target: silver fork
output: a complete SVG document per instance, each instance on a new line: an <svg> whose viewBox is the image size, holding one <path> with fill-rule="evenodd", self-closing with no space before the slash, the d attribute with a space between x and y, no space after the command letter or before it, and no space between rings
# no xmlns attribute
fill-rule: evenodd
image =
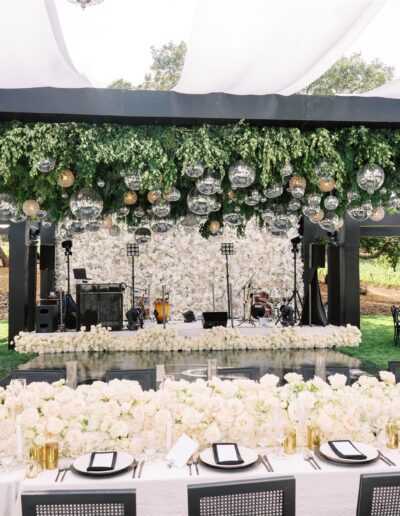
<svg viewBox="0 0 400 516"><path fill-rule="evenodd" d="M312 462L308 451L304 451L303 453L303 457L305 461L309 462L309 464L314 468L312 469L317 470L317 466Z"/></svg>
<svg viewBox="0 0 400 516"><path fill-rule="evenodd" d="M190 474L192 477L192 464L193 464L191 460L188 460L187 465L189 469Z"/></svg>
<svg viewBox="0 0 400 516"><path fill-rule="evenodd" d="M193 460L193 464L195 467L195 469L196 471L198 477L199 475L198 458L199 457L194 457Z"/></svg>
<svg viewBox="0 0 400 516"><path fill-rule="evenodd" d="M314 455L311 451L307 451L310 462L314 463L317 469L320 470L321 470L321 466L319 464L316 460Z"/></svg>

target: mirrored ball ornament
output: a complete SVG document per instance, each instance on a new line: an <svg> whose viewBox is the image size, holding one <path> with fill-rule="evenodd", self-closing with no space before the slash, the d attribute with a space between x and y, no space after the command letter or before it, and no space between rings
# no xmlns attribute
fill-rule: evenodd
<svg viewBox="0 0 400 516"><path fill-rule="evenodd" d="M145 244L151 240L151 232L149 228L145 227L140 227L136 229L135 234L135 241L139 244Z"/></svg>
<svg viewBox="0 0 400 516"><path fill-rule="evenodd" d="M147 200L152 204L156 201L161 198L162 194L163 193L159 190L152 190L147 193Z"/></svg>
<svg viewBox="0 0 400 516"><path fill-rule="evenodd" d="M296 211L300 209L301 207L301 202L297 199L294 198L290 200L288 204L288 209L291 211Z"/></svg>
<svg viewBox="0 0 400 516"><path fill-rule="evenodd" d="M212 210L216 201L215 197L201 194L197 189L192 189L189 193L187 197L187 203L189 210L198 215L208 215Z"/></svg>
<svg viewBox="0 0 400 516"><path fill-rule="evenodd" d="M169 214L171 210L170 203L161 197L160 199L159 199L153 203L152 208L152 213L157 217L165 217Z"/></svg>
<svg viewBox="0 0 400 516"><path fill-rule="evenodd" d="M74 216L80 219L85 220L89 220L96 219L101 213L103 209L103 201L99 194L93 190L88 188L84 188L76 192L72 195L70 201L70 209Z"/></svg>
<svg viewBox="0 0 400 516"><path fill-rule="evenodd" d="M368 165L362 169L357 173L357 183L360 188L366 191L370 194L372 194L383 185L385 175L383 169L379 165L373 164L372 165Z"/></svg>
<svg viewBox="0 0 400 516"><path fill-rule="evenodd" d="M352 219L359 221L364 221L368 219L368 213L366 209L361 205L359 205L355 202L349 206L347 212Z"/></svg>
<svg viewBox="0 0 400 516"><path fill-rule="evenodd" d="M40 205L39 204L36 200L31 199L26 201L22 204L22 209L26 216L31 217L33 217L37 215L40 209Z"/></svg>
<svg viewBox="0 0 400 516"><path fill-rule="evenodd" d="M39 160L38 164L37 165L38 170L43 173L48 173L54 170L54 169L56 165L56 159L50 156L46 156Z"/></svg>
<svg viewBox="0 0 400 516"><path fill-rule="evenodd" d="M262 211L261 216L264 221L268 223L271 223L274 217L274 212L270 209L264 209L266 210Z"/></svg>
<svg viewBox="0 0 400 516"><path fill-rule="evenodd" d="M281 238L287 235L287 230L277 228L273 226L268 229L268 230L271 235L278 238Z"/></svg>
<svg viewBox="0 0 400 516"><path fill-rule="evenodd" d="M299 186L295 186L290 189L290 191L291 193L294 198L299 199L303 197L305 193L305 189L303 187Z"/></svg>
<svg viewBox="0 0 400 516"><path fill-rule="evenodd" d="M73 220L70 222L69 229L72 233L76 235L84 233L85 229L85 223L83 220L75 219L77 220Z"/></svg>
<svg viewBox="0 0 400 516"><path fill-rule="evenodd" d="M231 227L237 227L243 224L244 220L243 216L239 213L235 213L225 214L223 218L224 219L224 223Z"/></svg>
<svg viewBox="0 0 400 516"><path fill-rule="evenodd" d="M256 206L260 201L261 197L260 193L256 190L251 190L250 192L246 194L244 201L246 205L251 206Z"/></svg>
<svg viewBox="0 0 400 516"><path fill-rule="evenodd" d="M377 206L373 211L370 217L374 222L378 222L382 220L385 216L385 208L384 210L383 206Z"/></svg>
<svg viewBox="0 0 400 516"><path fill-rule="evenodd" d="M336 196L330 195L324 199L324 207L328 210L334 210L338 207L339 203L339 199Z"/></svg>
<svg viewBox="0 0 400 516"><path fill-rule="evenodd" d="M141 185L140 175L139 175L138 171L130 170L132 171L129 171L125 172L124 179L125 184L129 189L134 191L140 189Z"/></svg>
<svg viewBox="0 0 400 516"><path fill-rule="evenodd" d="M222 181L220 173L210 170L206 170L202 176L196 180L196 186L199 192L205 195L213 195L217 193L221 187L221 181Z"/></svg>
<svg viewBox="0 0 400 516"><path fill-rule="evenodd" d="M109 216L104 216L102 220L102 224L101 225L102 229L110 229L113 224L113 221L111 217Z"/></svg>
<svg viewBox="0 0 400 516"><path fill-rule="evenodd" d="M315 223L319 223L324 217L324 212L322 209L318 209L320 210L315 214L309 217L311 222Z"/></svg>
<svg viewBox="0 0 400 516"><path fill-rule="evenodd" d="M220 222L216 220L211 220L209 224L209 229L210 233L214 234L218 233L221 227L221 226Z"/></svg>
<svg viewBox="0 0 400 516"><path fill-rule="evenodd" d="M310 207L319 208L320 206L321 199L321 195L316 193L313 193L309 195L307 199L308 204Z"/></svg>
<svg viewBox="0 0 400 516"><path fill-rule="evenodd" d="M178 201L181 197L181 193L180 192L176 187L172 187L168 192L163 195L163 197L166 201L170 202L174 202Z"/></svg>
<svg viewBox="0 0 400 516"><path fill-rule="evenodd" d="M388 203L390 208L391 208L398 211L400 210L400 199L393 191L392 194L390 196L389 203Z"/></svg>
<svg viewBox="0 0 400 516"><path fill-rule="evenodd" d="M182 218L181 223L181 225L187 230L192 230L199 227L201 219L202 218L198 216L193 213L189 212Z"/></svg>
<svg viewBox="0 0 400 516"><path fill-rule="evenodd" d="M105 181L103 179L99 179L97 182L97 186L100 188L104 188L105 184Z"/></svg>
<svg viewBox="0 0 400 516"><path fill-rule="evenodd" d="M339 218L337 214L332 211L327 211L325 214L324 218L319 222L319 226L326 231L327 231L331 232L336 230L336 226L338 222Z"/></svg>
<svg viewBox="0 0 400 516"><path fill-rule="evenodd" d="M199 178L203 173L205 168L204 165L198 162L198 163L191 164L187 166L185 170L185 174L189 177L194 178Z"/></svg>
<svg viewBox="0 0 400 516"><path fill-rule="evenodd" d="M329 176L324 176L320 179L319 184L319 188L322 192L326 193L331 191L335 189L336 187L336 183L333 177Z"/></svg>
<svg viewBox="0 0 400 516"><path fill-rule="evenodd" d="M318 206L312 206L306 205L302 207L302 213L306 216L310 218L316 215L320 211L320 207Z"/></svg>
<svg viewBox="0 0 400 516"><path fill-rule="evenodd" d="M293 174L294 170L292 165L291 163L287 163L282 167L281 171L281 175L285 177L287 177Z"/></svg>
<svg viewBox="0 0 400 516"><path fill-rule="evenodd" d="M239 160L230 166L228 173L229 179L232 185L237 188L244 188L248 187L255 181L256 175L256 171L250 166L246 164L243 160Z"/></svg>
<svg viewBox="0 0 400 516"><path fill-rule="evenodd" d="M17 214L18 210L18 205L16 200L11 195L7 194L0 194L0 221L8 221Z"/></svg>
<svg viewBox="0 0 400 516"><path fill-rule="evenodd" d="M115 224L113 224L108 231L110 236L115 237L119 236L121 234L121 230L119 226Z"/></svg>
<svg viewBox="0 0 400 516"><path fill-rule="evenodd" d="M91 232L98 232L101 226L101 221L99 220L91 220L93 221L88 221L85 227L86 231Z"/></svg>
<svg viewBox="0 0 400 516"><path fill-rule="evenodd" d="M169 218L163 218L165 219L161 219L153 220L150 224L151 230L155 233L165 233L171 230L173 226L173 221Z"/></svg>
<svg viewBox="0 0 400 516"><path fill-rule="evenodd" d="M119 208L117 213L119 217L126 217L129 213L130 209L126 206Z"/></svg>
<svg viewBox="0 0 400 516"><path fill-rule="evenodd" d="M134 209L134 216L138 218L142 218L145 214L145 213L144 209L140 206L138 206L138 207Z"/></svg>
<svg viewBox="0 0 400 516"><path fill-rule="evenodd" d="M282 184L278 183L274 183L264 189L264 193L267 198L276 198L283 194L283 188Z"/></svg>

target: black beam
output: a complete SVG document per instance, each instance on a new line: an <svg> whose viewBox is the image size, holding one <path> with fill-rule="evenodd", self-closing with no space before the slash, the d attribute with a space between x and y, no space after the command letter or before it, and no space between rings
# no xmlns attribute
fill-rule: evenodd
<svg viewBox="0 0 400 516"><path fill-rule="evenodd" d="M358 97L354 96L260 95L233 95L221 93L200 94L184 94L173 92L85 88L80 89L46 88L34 88L30 89L0 89L0 121L20 120L26 122L67 122L72 121L94 123L110 122L133 125L169 125L192 126L206 123L219 124L232 123L244 119L256 125L291 126L304 128L325 127L333 128L360 124L371 127L400 127L400 100L395 99Z"/></svg>
<svg viewBox="0 0 400 516"><path fill-rule="evenodd" d="M53 223L49 228L41 226L40 231L40 247L39 251L40 263L40 299L48 299L51 292L55 290L55 228Z"/></svg>
<svg viewBox="0 0 400 516"><path fill-rule="evenodd" d="M9 230L9 326L9 347L12 347L11 343L13 339L19 332L27 330L27 317L28 295L27 281L28 261L28 251L29 231L27 223L19 223L17 224L11 223Z"/></svg>

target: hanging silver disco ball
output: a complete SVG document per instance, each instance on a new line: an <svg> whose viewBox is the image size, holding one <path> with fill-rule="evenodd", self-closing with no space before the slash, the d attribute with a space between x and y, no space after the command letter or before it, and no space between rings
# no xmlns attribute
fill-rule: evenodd
<svg viewBox="0 0 400 516"><path fill-rule="evenodd" d="M201 194L198 190L194 188L189 193L187 197L187 203L189 210L197 215L208 215L212 210L216 201L215 197L207 195Z"/></svg>
<svg viewBox="0 0 400 516"><path fill-rule="evenodd" d="M151 232L149 228L143 226L138 228L137 228L135 232L135 241L139 244L144 244L150 241L151 239Z"/></svg>
<svg viewBox="0 0 400 516"><path fill-rule="evenodd" d="M332 195L328 195L324 200L324 207L328 210L334 210L338 207L339 203L339 199L336 196Z"/></svg>
<svg viewBox="0 0 400 516"><path fill-rule="evenodd" d="M291 163L287 163L282 167L281 171L281 175L285 177L287 177L293 174L294 170L294 169Z"/></svg>
<svg viewBox="0 0 400 516"><path fill-rule="evenodd" d="M383 185L385 174L382 168L376 164L372 164L365 167L357 173L357 183L360 188L366 191L370 194L372 194Z"/></svg>
<svg viewBox="0 0 400 516"><path fill-rule="evenodd" d="M82 234L85 230L85 222L82 220L77 220L79 219L75 220L72 220L69 225L69 231L76 235L78 234Z"/></svg>
<svg viewBox="0 0 400 516"><path fill-rule="evenodd" d="M150 224L151 230L155 233L165 233L171 230L173 226L173 221L168 218L164 218L166 219L161 219L152 221Z"/></svg>
<svg viewBox="0 0 400 516"><path fill-rule="evenodd" d="M116 237L120 235L121 234L121 230L119 226L115 224L113 224L109 229L109 235L113 237Z"/></svg>
<svg viewBox="0 0 400 516"><path fill-rule="evenodd" d="M364 221L368 219L368 214L366 210L364 209L362 205L360 205L353 203L355 204L350 205L347 211L347 212L352 219L359 221Z"/></svg>
<svg viewBox="0 0 400 516"><path fill-rule="evenodd" d="M129 213L130 210L129 209L127 206L124 206L120 208L117 213L119 217L126 217Z"/></svg>
<svg viewBox="0 0 400 516"><path fill-rule="evenodd" d="M38 170L43 173L48 173L54 170L54 169L56 165L56 159L50 156L46 156L41 159L40 160L37 165Z"/></svg>
<svg viewBox="0 0 400 516"><path fill-rule="evenodd" d="M152 214L153 214L158 217L164 217L168 216L171 210L170 203L164 199L160 198L153 203L151 208Z"/></svg>
<svg viewBox="0 0 400 516"><path fill-rule="evenodd" d="M265 209L261 214L262 219L266 222L271 223L274 217L274 212L270 209Z"/></svg>
<svg viewBox="0 0 400 516"><path fill-rule="evenodd" d="M203 218L194 214L195 213L188 212L182 219L180 223L187 230L192 230L196 228L199 228L200 224L203 219Z"/></svg>
<svg viewBox="0 0 400 516"><path fill-rule="evenodd" d="M279 229L275 227L270 227L268 230L269 232L272 236L280 238L285 236L287 235L287 231L282 229Z"/></svg>
<svg viewBox="0 0 400 516"><path fill-rule="evenodd" d="M290 218L284 213L276 213L272 221L272 226L278 230L282 230L286 232L292 226Z"/></svg>
<svg viewBox="0 0 400 516"><path fill-rule="evenodd" d="M336 227L339 220L339 218L337 214L331 211L327 211L329 212L326 212L324 218L319 222L319 226L326 231L327 231L331 232L336 230Z"/></svg>
<svg viewBox="0 0 400 516"><path fill-rule="evenodd" d="M248 165L241 159L230 166L228 173L230 181L233 187L240 188L246 188L250 186L254 182L256 177L256 173L254 169Z"/></svg>
<svg viewBox="0 0 400 516"><path fill-rule="evenodd" d="M235 227L239 226L243 224L244 220L243 216L239 213L232 213L223 215L224 223L228 225L228 226Z"/></svg>
<svg viewBox="0 0 400 516"><path fill-rule="evenodd" d="M288 204L288 209L291 211L296 211L300 209L301 207L301 202L297 199L294 198L290 200Z"/></svg>
<svg viewBox="0 0 400 516"><path fill-rule="evenodd" d="M200 163L195 163L187 166L185 170L185 174L189 177L194 178L198 178L203 174L205 167Z"/></svg>
<svg viewBox="0 0 400 516"><path fill-rule="evenodd" d="M328 162L324 160L321 160L316 166L314 170L315 171L315 175L320 179L325 178L323 177L328 177L332 176L332 165Z"/></svg>
<svg viewBox="0 0 400 516"><path fill-rule="evenodd" d="M201 194L208 195L213 195L217 193L221 187L221 181L222 181L220 173L211 170L207 170L201 177L196 180L196 185L197 189Z"/></svg>
<svg viewBox="0 0 400 516"><path fill-rule="evenodd" d="M318 213L320 209L318 205L318 207L310 206L307 205L302 207L302 213L308 217L310 218Z"/></svg>
<svg viewBox="0 0 400 516"><path fill-rule="evenodd" d="M141 184L140 176L138 171L130 170L131 171L126 171L124 175L124 181L129 190L135 191L136 190L140 190Z"/></svg>
<svg viewBox="0 0 400 516"><path fill-rule="evenodd" d="M260 193L257 190L253 190L246 194L244 201L246 205L251 206L256 206L260 201L261 197Z"/></svg>
<svg viewBox="0 0 400 516"><path fill-rule="evenodd" d="M18 206L17 202L11 195L7 194L0 194L0 221L7 221L16 215L18 211Z"/></svg>
<svg viewBox="0 0 400 516"><path fill-rule="evenodd" d="M99 179L97 182L97 186L100 188L104 188L105 184L105 181L103 179Z"/></svg>
<svg viewBox="0 0 400 516"><path fill-rule="evenodd" d="M172 187L169 191L169 192L163 195L164 199L169 202L175 202L179 200L181 196L181 194L179 190L175 187Z"/></svg>
<svg viewBox="0 0 400 516"><path fill-rule="evenodd" d="M96 232L100 230L102 222L98 219L99 220L92 220L87 223L85 227L86 231L91 232Z"/></svg>
<svg viewBox="0 0 400 516"><path fill-rule="evenodd" d="M304 188L301 186L293 186L290 190L291 195L295 198L298 199L303 197L305 193L305 188Z"/></svg>
<svg viewBox="0 0 400 516"><path fill-rule="evenodd" d="M97 218L101 213L103 209L103 201L99 194L93 190L88 188L84 188L76 192L72 195L70 201L70 207L71 211L76 218L84 220L91 220Z"/></svg>
<svg viewBox="0 0 400 516"><path fill-rule="evenodd" d="M145 213L144 209L140 206L136 208L135 208L133 212L134 216L138 218L142 218L145 214Z"/></svg>
<svg viewBox="0 0 400 516"><path fill-rule="evenodd" d="M268 187L264 190L264 193L267 198L276 198L283 194L283 188L282 184L278 183L274 183Z"/></svg>
<svg viewBox="0 0 400 516"><path fill-rule="evenodd" d="M321 197L321 195L316 193L311 193L313 194L308 195L307 201L309 206L311 207L318 208L320 207Z"/></svg>

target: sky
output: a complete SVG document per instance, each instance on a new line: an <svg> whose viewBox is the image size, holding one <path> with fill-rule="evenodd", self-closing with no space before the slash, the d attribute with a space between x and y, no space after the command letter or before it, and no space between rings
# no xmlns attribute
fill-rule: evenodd
<svg viewBox="0 0 400 516"><path fill-rule="evenodd" d="M140 84L151 63L151 45L158 47L171 40L178 42L182 40L189 42L193 17L195 12L196 0L104 0L101 4L83 9L65 0L55 0L68 49L77 70L85 75L94 87L105 87L115 79L123 78L135 84ZM396 74L400 76L400 32L398 28L400 17L400 0L388 0L383 8L367 29L347 51L346 56L359 50L367 61L378 58L387 64L395 66Z"/></svg>

